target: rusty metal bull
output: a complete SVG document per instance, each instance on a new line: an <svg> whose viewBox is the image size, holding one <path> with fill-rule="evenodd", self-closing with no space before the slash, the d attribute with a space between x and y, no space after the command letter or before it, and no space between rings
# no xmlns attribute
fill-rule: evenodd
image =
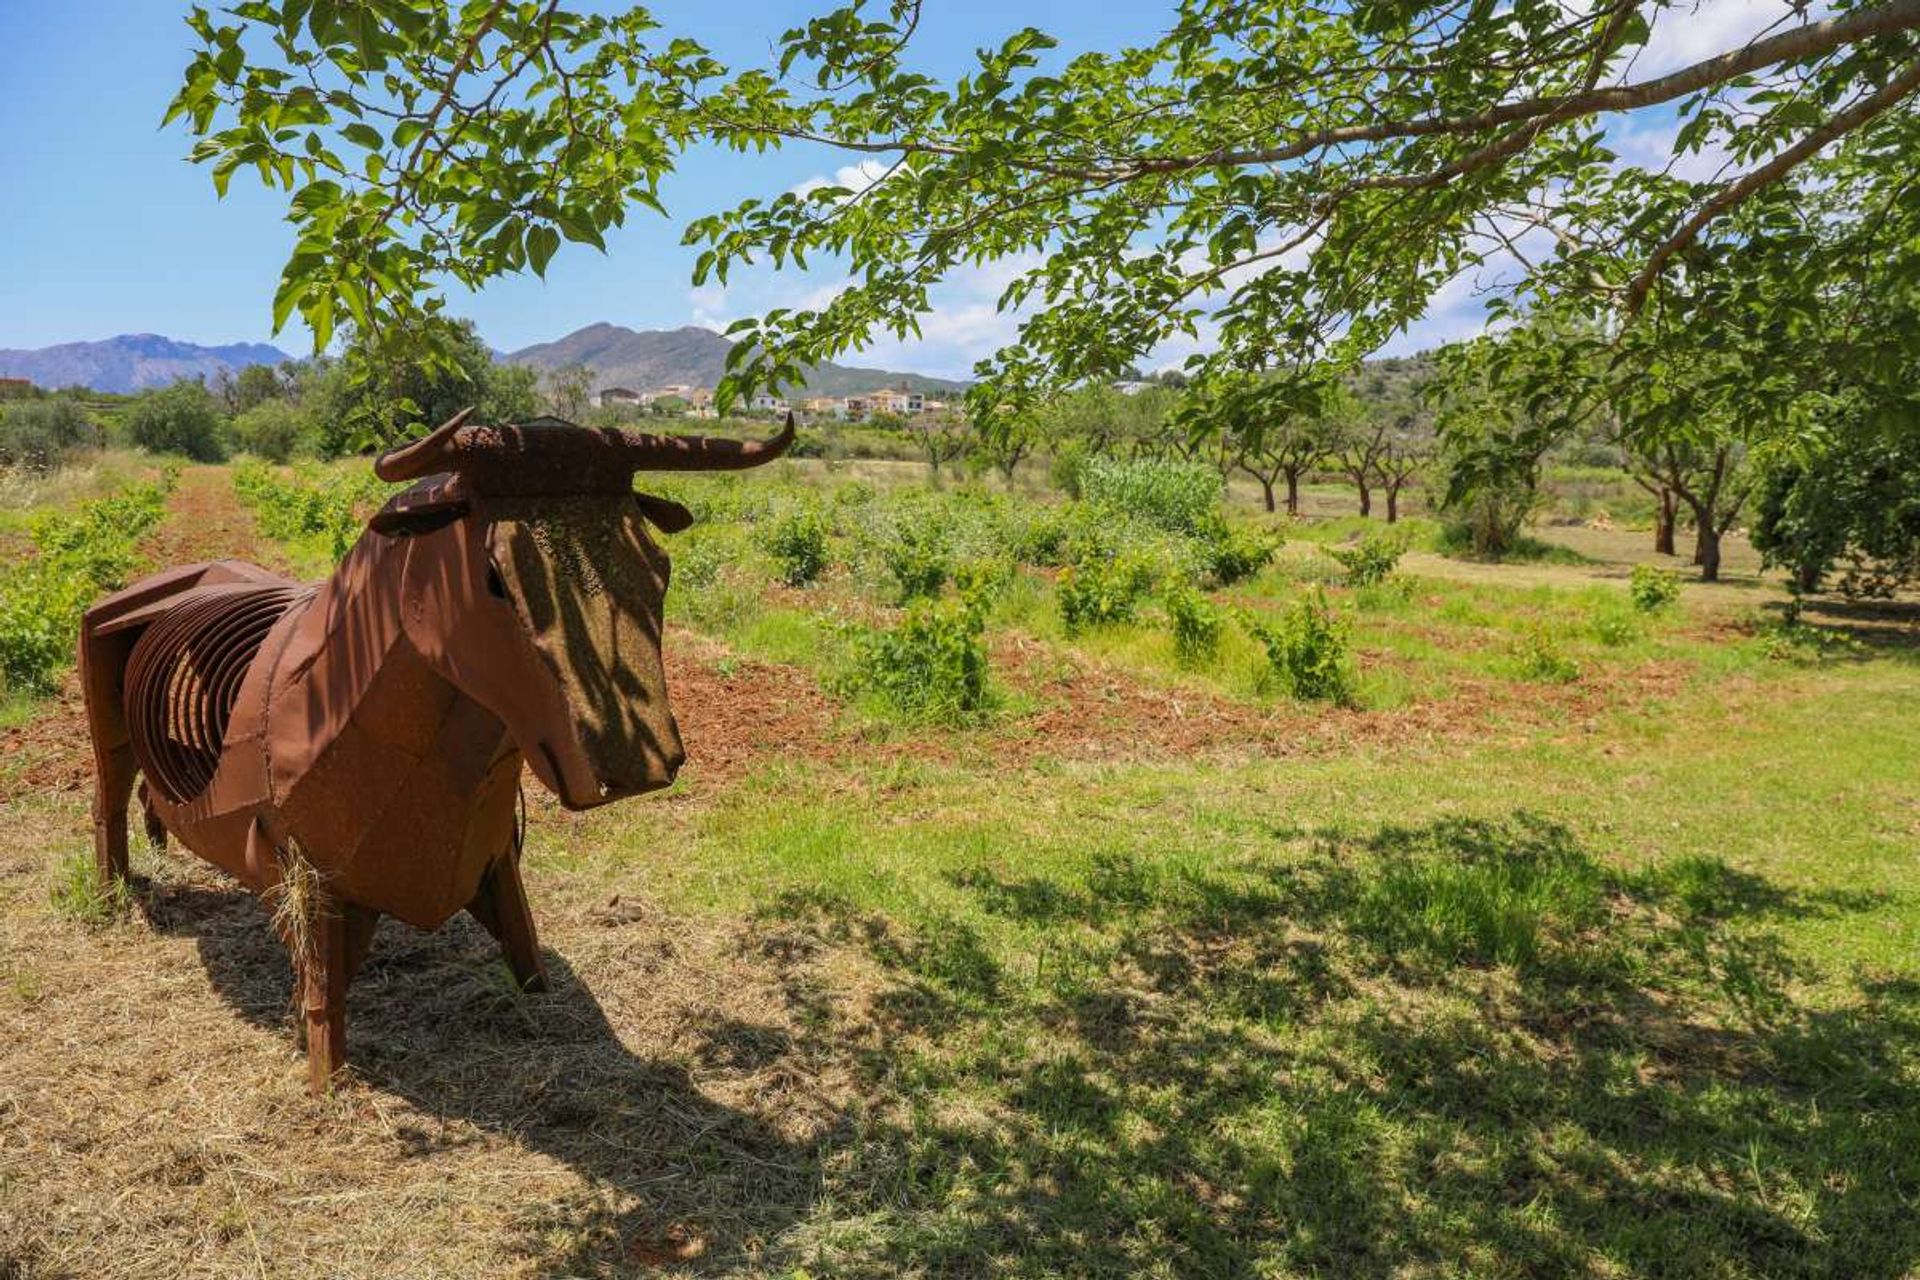
<svg viewBox="0 0 1920 1280"><path fill-rule="evenodd" d="M138 773L148 832L159 843L168 833L260 894L294 905L274 918L293 955L312 1087L322 1091L346 1061L344 995L383 914L429 931L466 909L499 940L516 979L528 990L544 986L544 971L518 868L517 794L523 762L567 808L587 809L669 785L685 757L663 676L660 621L670 565L646 526L677 533L692 521L680 504L634 491L635 472L746 469L778 458L793 440L792 417L773 440L749 442L590 430L552 419L499 427L467 424L465 412L421 440L381 456L374 469L386 481L418 481L385 504L330 579L305 587L236 560L181 567L149 577L97 603L84 618L78 659L96 765L95 848L103 883L127 876L127 811Z"/></svg>

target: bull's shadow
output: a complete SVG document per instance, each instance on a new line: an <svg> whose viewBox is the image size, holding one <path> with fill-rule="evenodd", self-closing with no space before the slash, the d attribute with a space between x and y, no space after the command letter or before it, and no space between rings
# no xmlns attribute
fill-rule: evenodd
<svg viewBox="0 0 1920 1280"><path fill-rule="evenodd" d="M429 1115L472 1122L567 1164L591 1183L590 1194L534 1206L518 1218L519 1246L537 1257L543 1274L574 1275L661 1264L720 1269L741 1265L748 1251L806 1215L820 1185L818 1145L791 1142L755 1116L705 1097L678 1063L635 1056L622 1044L597 1000L559 953L544 949L550 992L534 996L516 994L492 938L464 914L431 935L387 919L347 999L353 1070L372 1088L397 1095ZM154 928L194 939L216 993L248 1020L293 1039L292 981L287 958L260 903L242 889L147 883L139 897ZM707 1039L715 1044L735 1038L728 1020L716 1014ZM426 1155L444 1140L422 1125L410 1137Z"/></svg>

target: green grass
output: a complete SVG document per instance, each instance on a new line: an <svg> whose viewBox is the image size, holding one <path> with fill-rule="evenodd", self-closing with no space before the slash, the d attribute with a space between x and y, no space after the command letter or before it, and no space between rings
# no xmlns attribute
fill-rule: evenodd
<svg viewBox="0 0 1920 1280"><path fill-rule="evenodd" d="M784 1257L819 1274L972 1273L1107 1275L1900 1275L1920 1250L1920 1108L1920 870L1912 857L1912 761L1920 751L1920 688L1900 663L1789 670L1728 697L1699 690L1656 715L1618 714L1588 738L1383 751L1241 765L781 768L702 811L670 865L654 857L658 833L622 823L594 824L589 864L686 912L757 918L770 946L847 951L875 974L872 1000L823 1004L820 1035L863 1045L862 1117L826 1153L823 1203L783 1242ZM535 826L533 857L558 838Z"/></svg>
<svg viewBox="0 0 1920 1280"><path fill-rule="evenodd" d="M80 923L99 926L119 918L131 906L131 897L126 883L122 881L106 884L99 878L92 850L76 848L61 856L55 866L49 897L53 909L61 916Z"/></svg>
<svg viewBox="0 0 1920 1280"><path fill-rule="evenodd" d="M1411 731L1277 756L1128 762L1014 757L992 723L830 763L782 752L727 788L688 787L685 803L532 824L529 858L582 880L585 897L641 896L673 913L738 925L808 1015L799 1060L852 1064L856 1099L817 1152L818 1188L755 1258L772 1274L1094 1276L1902 1276L1920 1256L1920 807L1920 662L1912 645L1839 642L1830 631L1759 624L1733 632L1720 597L1636 616L1614 561L1460 566L1422 555L1386 585L1350 590L1327 555L1296 540L1276 566L1209 600L1271 618L1319 585L1352 628L1362 709L1446 701L1472 682L1536 701L1615 681L1620 698L1475 734ZM740 655L800 666L830 684L853 624L892 620L897 594L874 554L898 518L953 519L958 542L987 547L1010 520L974 493L913 494L809 475L679 491L709 516L672 615ZM996 594L987 627L1062 665L1096 662L1144 682L1260 703L1259 648L1230 624L1211 659L1177 653L1156 596L1135 621L1065 633L1050 574L1028 567ZM805 592L780 589L757 532L803 500L828 512L832 568ZM1671 677L1640 693L1629 679L1655 664Z"/></svg>

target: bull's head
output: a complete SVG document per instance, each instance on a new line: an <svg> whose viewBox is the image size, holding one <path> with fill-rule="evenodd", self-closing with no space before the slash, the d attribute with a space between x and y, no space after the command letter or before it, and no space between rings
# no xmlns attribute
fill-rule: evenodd
<svg viewBox="0 0 1920 1280"><path fill-rule="evenodd" d="M590 429L548 418L509 426L467 425L469 409L425 438L379 457L374 470L385 481L420 481L390 501L370 524L375 533L410 539L402 589L406 635L433 668L500 719L542 783L570 808L583 809L670 784L685 755L668 699L661 657L662 610L670 563L646 526L677 533L693 519L679 503L634 491L635 472L744 469L777 459L794 439L792 417L776 437L763 443Z"/></svg>

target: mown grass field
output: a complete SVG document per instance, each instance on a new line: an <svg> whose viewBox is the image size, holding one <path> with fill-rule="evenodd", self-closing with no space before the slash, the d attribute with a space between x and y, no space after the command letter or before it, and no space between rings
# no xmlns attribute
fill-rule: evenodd
<svg viewBox="0 0 1920 1280"><path fill-rule="evenodd" d="M1813 612L1792 628L1742 545L1724 586L1687 586L1671 610L1635 611L1626 584L1647 536L1578 526L1539 533L1572 553L1529 565L1470 565L1415 548L1384 585L1352 588L1320 545L1355 532L1315 501L1268 568L1203 595L1226 621L1210 656L1182 656L1151 593L1131 621L1072 630L1060 618L1061 573L1006 555L1036 500L926 491L911 468L873 463L673 486L706 519L674 551L668 670L692 760L671 793L577 817L530 792L529 889L557 990L517 995L485 934L463 920L430 937L388 922L349 1001L354 1077L331 1098L310 1100L291 1032L287 965L259 906L187 855L140 850L135 900L121 907L88 896L85 744L70 694L9 704L0 789L0 1276L614 1276L1912 1276L1920 1265L1920 646L1910 613ZM905 716L849 682L870 634L901 616L884 552L903 527L945 527L956 560L998 563L984 621L993 705L953 726ZM222 467L186 470L142 549L160 563L233 554L311 574L332 554L325 534L268 535ZM1350 628L1355 670L1347 705L1300 701L1277 689L1243 620L1277 619L1315 590ZM769 531L799 508L823 514L830 565L811 586L783 585ZM14 498L0 540L29 505L68 507L140 476L138 460L116 458L97 477Z"/></svg>

